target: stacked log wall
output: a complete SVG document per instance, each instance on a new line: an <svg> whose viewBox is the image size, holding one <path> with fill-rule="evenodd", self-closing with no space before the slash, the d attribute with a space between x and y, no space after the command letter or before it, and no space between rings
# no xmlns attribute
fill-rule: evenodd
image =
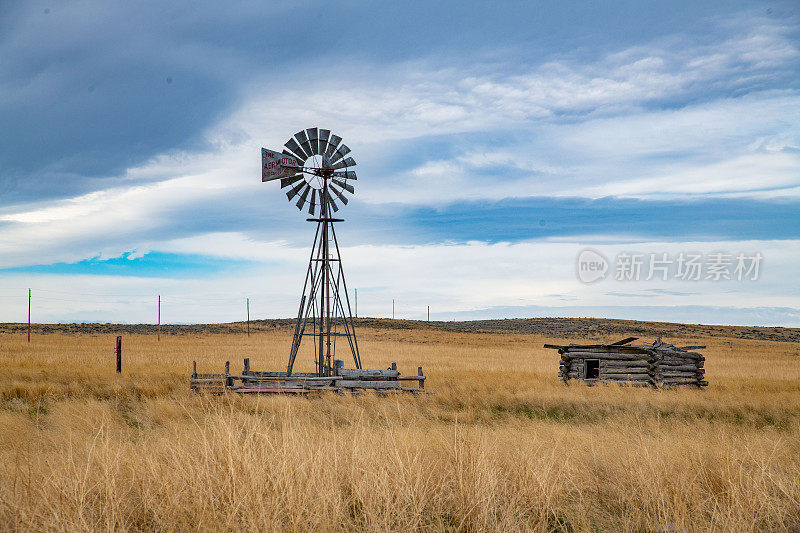
<svg viewBox="0 0 800 533"><path fill-rule="evenodd" d="M636 385L667 387L682 385L707 386L708 382L704 380L704 358L702 354L661 342L659 338L652 346L607 345L579 345L559 346L545 345L551 348L558 348L560 356L559 377L566 382L573 378L592 384L599 382L612 382ZM585 370L587 358L599 360L598 378L587 378Z"/></svg>
<svg viewBox="0 0 800 533"><path fill-rule="evenodd" d="M705 375L704 363L705 359L701 354L689 351L657 349L653 351L656 355L655 381L659 386L668 387L679 385L686 385L707 386L708 382L704 379Z"/></svg>

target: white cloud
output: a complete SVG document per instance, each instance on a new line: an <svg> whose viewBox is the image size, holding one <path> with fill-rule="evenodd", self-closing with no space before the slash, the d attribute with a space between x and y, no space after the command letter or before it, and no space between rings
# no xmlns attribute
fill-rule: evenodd
<svg viewBox="0 0 800 533"><path fill-rule="evenodd" d="M625 196L632 197L655 196L664 198L669 196L730 193L762 192L762 195L781 196L792 195L800 183L800 154L786 153L755 153L711 164L686 168L686 165L665 165L665 169L659 169L660 176L606 183L573 191L566 190L566 194L600 196Z"/></svg>
<svg viewBox="0 0 800 533"><path fill-rule="evenodd" d="M425 161L408 173L395 176L392 181L369 186L367 200L378 203L382 197L391 196L394 200L412 203L438 203L441 198L484 198L495 199L541 195L595 197L611 195L664 198L699 195L797 196L796 188L800 185L800 127L789 119L800 106L800 94L767 92L734 99L726 98L676 109L645 111L564 124L544 124L535 128L528 139L516 138L507 146L480 144L453 158Z"/></svg>
<svg viewBox="0 0 800 533"><path fill-rule="evenodd" d="M299 129L311 123L343 124L349 141L363 143L508 127L530 126L530 121L552 118L556 115L618 115L622 109L630 113L646 103L678 100L744 88L750 91L753 80L759 76L775 77L776 71L788 76L800 55L800 50L790 35L790 27L749 20L739 22L732 30L736 35L722 42L701 46L689 46L678 37L628 49L607 56L594 63L581 63L566 57L532 67L516 64L476 65L469 71L446 68L431 62L408 63L381 68L374 65L348 65L349 79L343 80L334 72L322 71L304 78L302 91L280 89L264 91L273 80L257 82L251 90L249 100L230 122L253 136L259 134L263 124L294 124Z"/></svg>
<svg viewBox="0 0 800 533"><path fill-rule="evenodd" d="M748 307L777 307L800 308L800 290L788 288L800 256L799 241L641 242L606 244L599 242L553 242L535 241L518 243L399 246L343 246L342 253L349 289L359 288L359 313L363 316L390 316L393 297L400 317L421 318L429 304L438 315L493 307L534 305L555 308L570 306L604 307L638 305ZM208 279L160 279L131 277L24 275L2 275L0 289L4 303L0 310L0 321L20 321L24 315L24 282L34 287L34 321L72 320L129 321L153 322L155 295L162 294L164 322L216 322L242 319L244 297L250 297L257 317L291 316L295 313L309 251L276 243L258 243L236 234L219 234L174 241L163 246L165 252L212 253L229 258L258 258L261 262L253 268ZM608 279L588 286L579 282L575 270L576 255L588 244L613 262L619 252L668 254L673 259L681 252L718 253L763 253L762 273L757 281L718 281L645 280L647 272L643 269L641 281L615 281L613 268Z"/></svg>

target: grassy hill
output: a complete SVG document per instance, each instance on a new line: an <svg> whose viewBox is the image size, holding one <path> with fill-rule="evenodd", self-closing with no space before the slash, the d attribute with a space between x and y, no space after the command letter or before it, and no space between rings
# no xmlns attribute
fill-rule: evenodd
<svg viewBox="0 0 800 533"><path fill-rule="evenodd" d="M399 320L383 318L359 318L355 320L356 327L395 329L426 329L456 332L536 334L557 337L573 337L591 340L618 335L638 335L644 337L668 337L678 339L701 336L706 337L719 337L786 342L800 342L800 328L737 326L690 324L595 318L540 318L456 321L429 321ZM32 324L31 329L34 334L157 334L158 326L150 324L72 323L68 324ZM246 331L246 323L242 322L212 324L177 324L161 325L160 330L163 335L180 335L206 333L217 334L240 334ZM294 319L264 319L250 321L251 332L293 328ZM22 323L0 323L0 333L17 334L27 332L27 325Z"/></svg>

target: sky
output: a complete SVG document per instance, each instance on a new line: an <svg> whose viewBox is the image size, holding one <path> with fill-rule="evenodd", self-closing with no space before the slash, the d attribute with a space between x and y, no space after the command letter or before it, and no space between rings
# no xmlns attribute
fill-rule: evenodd
<svg viewBox="0 0 800 533"><path fill-rule="evenodd" d="M358 316L419 319L443 320L550 316L601 317L720 324L800 326L800 6L795 2L373 2L0 2L0 321L25 322L30 288L33 322L155 322L159 294L165 323L242 321L249 297L252 318L290 317L296 313L314 229L274 182L260 183L260 147L280 150L294 132L317 125L343 137L358 164L355 196L341 212L337 232L350 292L358 291Z"/></svg>

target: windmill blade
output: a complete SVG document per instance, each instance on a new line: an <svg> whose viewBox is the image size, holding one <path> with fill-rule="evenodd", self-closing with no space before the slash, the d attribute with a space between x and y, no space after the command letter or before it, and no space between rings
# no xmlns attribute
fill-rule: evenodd
<svg viewBox="0 0 800 533"><path fill-rule="evenodd" d="M312 189L312 191L311 200L309 204L308 213L313 216L314 214L314 210L316 203L316 189Z"/></svg>
<svg viewBox="0 0 800 533"><path fill-rule="evenodd" d="M332 182L343 189L347 190L349 193L354 194L354 187L346 183L336 179L332 179Z"/></svg>
<svg viewBox="0 0 800 533"><path fill-rule="evenodd" d="M332 198L331 198L329 194L326 198L327 202L328 203L330 207L332 207L334 212L337 212L339 208L338 207Z"/></svg>
<svg viewBox="0 0 800 533"><path fill-rule="evenodd" d="M332 164L332 168L337 169L345 168L351 166L355 166L356 162L350 157L347 158L338 162L333 165Z"/></svg>
<svg viewBox="0 0 800 533"><path fill-rule="evenodd" d="M303 179L302 175L297 175L299 176L295 176L281 179L281 187L282 189L293 184L302 179Z"/></svg>
<svg viewBox="0 0 800 533"><path fill-rule="evenodd" d="M311 188L307 183L305 187L302 191L300 195L300 199L298 201L296 205L301 211Z"/></svg>
<svg viewBox="0 0 800 533"><path fill-rule="evenodd" d="M318 142L319 146L318 149L318 154L324 154L327 148L328 144L328 140L330 136L330 130L319 129L319 137Z"/></svg>
<svg viewBox="0 0 800 533"><path fill-rule="evenodd" d="M324 142L320 139L319 153L324 161L326 161L329 165L330 161L330 157L326 153L333 151L329 142Z"/></svg>
<svg viewBox="0 0 800 533"><path fill-rule="evenodd" d="M347 197L343 194L341 190L337 189L334 187L330 186L328 190L332 190L336 195L343 203L343 205L347 205L348 201Z"/></svg>
<svg viewBox="0 0 800 533"><path fill-rule="evenodd" d="M341 141L341 137L335 135L331 135L331 137L328 143L328 146L324 155L330 159Z"/></svg>
<svg viewBox="0 0 800 533"><path fill-rule="evenodd" d="M307 135L305 130L300 130L302 131L296 133L294 136L300 149L306 156L304 159L306 159L312 155L314 155L310 151L305 149L304 146L308 141Z"/></svg>
<svg viewBox="0 0 800 533"><path fill-rule="evenodd" d="M331 162L335 162L342 158L351 151L350 148L343 144L338 147L338 148L331 158Z"/></svg>
<svg viewBox="0 0 800 533"><path fill-rule="evenodd" d="M313 157L314 153L312 147L317 143L312 144L312 141L308 141L300 146L305 150L309 155L310 153L310 157Z"/></svg>
<svg viewBox="0 0 800 533"><path fill-rule="evenodd" d="M309 148L312 154L316 155L319 153L318 140L318 127L310 128L306 130L309 141Z"/></svg>
<svg viewBox="0 0 800 533"><path fill-rule="evenodd" d="M297 158L303 163L307 157L302 149L295 140L293 137L286 142L284 146L290 151L290 155L292 155Z"/></svg>
<svg viewBox="0 0 800 533"><path fill-rule="evenodd" d="M290 191L286 193L288 200L292 200L293 197L297 195L300 190L306 185L305 181L302 181L293 187Z"/></svg>
<svg viewBox="0 0 800 533"><path fill-rule="evenodd" d="M335 176L340 177L346 179L357 180L356 172L354 171L336 171L338 172L333 172L333 176Z"/></svg>
<svg viewBox="0 0 800 533"><path fill-rule="evenodd" d="M315 149L316 151L318 147L317 136L317 128L310 128L304 131L306 131L307 140L300 144L306 152L312 156L316 154Z"/></svg>

